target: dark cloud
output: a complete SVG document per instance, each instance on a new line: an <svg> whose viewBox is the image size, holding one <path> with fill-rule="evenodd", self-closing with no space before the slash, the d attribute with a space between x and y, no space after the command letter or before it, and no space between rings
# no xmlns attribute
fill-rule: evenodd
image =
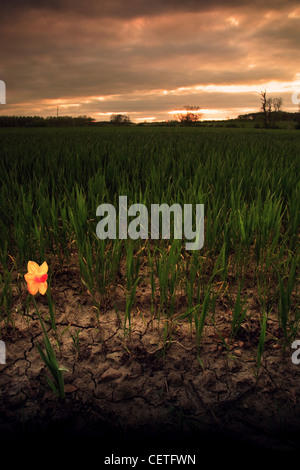
<svg viewBox="0 0 300 470"><path fill-rule="evenodd" d="M279 81L293 81L297 72L296 56L300 38L300 17L298 0L271 0L247 2L235 0L221 1L183 0L147 1L142 0L70 1L11 0L1 7L0 48L0 78L7 84L7 103L6 110L28 112L33 109L49 112L45 100L66 99L68 107L73 99L79 107L64 108L73 112L96 113L100 106L95 97L114 95L114 98L101 102L102 112L125 110L140 112L164 112L170 108L182 105L183 91L173 91L183 87L194 87L198 85L228 85L255 84L258 89L266 82ZM247 95L201 92L201 106L222 107L230 106L239 108L243 100L245 108L254 104L253 92ZM190 90L185 96L193 99L199 96ZM167 90L166 96L160 94L162 90Z"/></svg>
<svg viewBox="0 0 300 470"><path fill-rule="evenodd" d="M270 51L277 53L282 51L290 56L291 54L295 55L295 50L299 51L300 39L300 17L296 18L284 18L279 21L278 20L270 21L267 27L262 26L253 33L253 45L266 45Z"/></svg>
<svg viewBox="0 0 300 470"><path fill-rule="evenodd" d="M152 16L182 12L198 12L222 8L238 9L242 8L249 7L253 10L258 9L262 11L266 9L273 9L278 10L295 7L299 5L298 0L252 0L252 2L245 0L206 0L167 0L125 0L89 0L89 2L84 0L11 0L1 5L1 14L10 13L18 14L25 10L35 9L43 11L48 10L59 12L66 12L89 16L100 15L106 17L129 18L133 18L141 16Z"/></svg>

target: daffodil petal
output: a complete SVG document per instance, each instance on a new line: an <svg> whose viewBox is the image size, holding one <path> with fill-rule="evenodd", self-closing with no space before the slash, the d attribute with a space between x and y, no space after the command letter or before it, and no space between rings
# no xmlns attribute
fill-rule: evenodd
<svg viewBox="0 0 300 470"><path fill-rule="evenodd" d="M26 273L24 277L27 283L28 282L33 281L35 276L35 274L31 273Z"/></svg>
<svg viewBox="0 0 300 470"><path fill-rule="evenodd" d="M44 295L46 293L47 289L47 282L43 282L45 283L40 283L38 287L38 291L39 289L40 294Z"/></svg>
<svg viewBox="0 0 300 470"><path fill-rule="evenodd" d="M33 295L35 295L39 290L39 284L37 284L37 283L33 281L29 281L27 284L29 293Z"/></svg>
<svg viewBox="0 0 300 470"><path fill-rule="evenodd" d="M39 273L42 275L47 273L48 271L48 266L46 261L44 261L40 267L39 265Z"/></svg>
<svg viewBox="0 0 300 470"><path fill-rule="evenodd" d="M28 273L37 274L39 273L39 268L40 268L38 264L37 263L33 261L29 261L27 265L27 267Z"/></svg>

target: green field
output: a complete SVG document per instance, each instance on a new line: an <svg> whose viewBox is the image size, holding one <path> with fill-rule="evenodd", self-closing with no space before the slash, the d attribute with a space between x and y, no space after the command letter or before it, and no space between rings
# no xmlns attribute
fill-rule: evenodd
<svg viewBox="0 0 300 470"><path fill-rule="evenodd" d="M119 282L126 288L128 303L124 327L129 326L136 288L141 279L147 277L151 291L151 306L153 313L167 315L170 320L175 313L178 297L185 297L187 311L186 316L195 326L200 336L199 323L204 299L209 296L207 309L212 314L220 282L229 297L247 285L256 286L261 293L260 314L268 314L271 310L277 313L284 340L288 341L295 336L298 326L297 303L295 299L299 258L300 134L295 131L172 129L148 128L86 129L2 130L0 135L1 149L0 171L1 177L0 195L1 219L0 231L1 279L1 330L12 321L12 283L21 289L22 279L28 260L34 260L40 264L46 259L49 266L71 262L71 253L76 253L83 289L88 289L100 314L101 304L108 295L113 300L112 286ZM151 203L205 204L205 246L200 251L186 251L181 240L99 240L96 235L96 207L103 202L112 203L117 209L118 195L128 195L128 203L140 202L149 207ZM232 323L233 332L240 322L241 309ZM120 277L120 266L126 264L125 275ZM274 282L279 288L274 291Z"/></svg>
<svg viewBox="0 0 300 470"><path fill-rule="evenodd" d="M15 411L16 400L23 403L30 419L30 406L38 410L31 419L41 416L38 403L45 409L45 397L50 386L58 398L64 398L67 389L71 410L89 396L98 403L113 382L114 389L127 399L128 390L139 390L137 400L144 396L144 384L159 391L169 414L169 388L183 380L177 369L186 377L181 393L188 393L190 384L203 383L214 363L216 378L227 370L229 397L240 390L243 397L245 384L253 391L252 379L258 383L251 407L258 404L256 392L265 400L270 386L268 377L272 375L280 383L297 380L298 369L291 361L291 344L299 334L299 271L300 133L296 131L251 129L138 127L14 129L0 129L0 338L7 346L7 364L1 375L3 411L12 408L17 420L24 421L24 410ZM97 223L96 208L103 203L112 203L117 210L119 195L128 196L128 206L138 201L150 208L151 204L204 204L204 246L198 250L186 250L184 239L100 240L96 234ZM29 295L25 279L28 261L49 264L47 295ZM287 401L279 386L275 401L265 405L264 410L271 410L282 402L282 411ZM198 388L207 391L211 406L215 405L208 386ZM105 406L114 410L114 400L107 399ZM179 404L173 408L182 416L184 405ZM155 406L145 397L144 410ZM123 407L125 420L130 420L129 408ZM126 380L131 369L135 386ZM164 373L167 381L160 385L160 373ZM165 416L158 406L159 416Z"/></svg>

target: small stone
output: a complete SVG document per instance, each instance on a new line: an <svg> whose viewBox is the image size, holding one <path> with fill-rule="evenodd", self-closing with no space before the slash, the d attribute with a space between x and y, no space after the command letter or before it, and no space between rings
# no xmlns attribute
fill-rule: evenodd
<svg viewBox="0 0 300 470"><path fill-rule="evenodd" d="M242 351L238 349L237 349L233 351L233 354L236 356L241 357L242 355Z"/></svg>
<svg viewBox="0 0 300 470"><path fill-rule="evenodd" d="M121 358L122 358L122 352L114 352L110 353L106 355L106 359L112 360L113 361L119 363Z"/></svg>
<svg viewBox="0 0 300 470"><path fill-rule="evenodd" d="M115 369L111 368L108 368L101 376L101 382L106 381L110 381L115 380L121 377L122 375L120 372Z"/></svg>
<svg viewBox="0 0 300 470"><path fill-rule="evenodd" d="M64 388L65 393L72 393L78 390L76 386L70 383L68 384L66 384Z"/></svg>

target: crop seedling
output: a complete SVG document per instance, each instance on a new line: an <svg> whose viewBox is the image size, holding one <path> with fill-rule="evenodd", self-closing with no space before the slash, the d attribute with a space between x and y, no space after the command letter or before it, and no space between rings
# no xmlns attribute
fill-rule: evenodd
<svg viewBox="0 0 300 470"><path fill-rule="evenodd" d="M88 290L99 323L108 306L115 304L120 286L125 290L125 310L117 313L117 326L126 336L134 330L136 300L145 300L153 325L157 322L166 351L176 334L176 320L186 322L199 357L200 345L205 336L205 328L210 318L225 348L238 338L243 322L252 318L253 305L257 305L261 320L257 323L259 343L252 345L257 362L256 373L258 377L265 348L267 331L278 335L284 350L299 332L299 288L298 284L300 191L299 172L300 135L295 131L273 131L262 134L245 129L212 129L202 126L190 129L149 126L136 126L117 128L103 127L79 129L29 129L1 130L0 189L0 320L2 338L7 328L17 323L22 313L26 319L26 327L30 330L29 300L22 306L22 270L26 259L49 259L66 271L75 270L84 287L81 292L70 282L65 293L67 302L71 294L84 296ZM97 223L96 208L103 203L111 204L116 208L121 195L126 195L128 201L141 202L150 210L152 204L205 205L204 246L193 252L186 250L184 236L180 239L98 239L96 231ZM56 342L62 356L62 336L71 323L60 334L56 321L56 305L45 285L44 273L39 273L40 281L31 295L47 293L48 313L41 321L44 340L38 349L49 372L49 384L58 396L63 396L63 371L55 358ZM79 354L80 324L76 332L72 331L70 342ZM223 308L231 313L227 324L219 328L219 314ZM217 303L221 285L224 292ZM275 323L269 321L270 311Z"/></svg>
<svg viewBox="0 0 300 470"><path fill-rule="evenodd" d="M45 351L45 353L42 349L40 345L36 343L37 348L42 359L45 365L50 373L51 377L47 376L46 377L47 382L52 390L59 399L64 399L65 395L63 372L68 371L65 367L59 366L56 357L54 350L52 346L47 332L37 306L36 301L34 297L32 297L39 320L41 324L44 335L43 340Z"/></svg>

